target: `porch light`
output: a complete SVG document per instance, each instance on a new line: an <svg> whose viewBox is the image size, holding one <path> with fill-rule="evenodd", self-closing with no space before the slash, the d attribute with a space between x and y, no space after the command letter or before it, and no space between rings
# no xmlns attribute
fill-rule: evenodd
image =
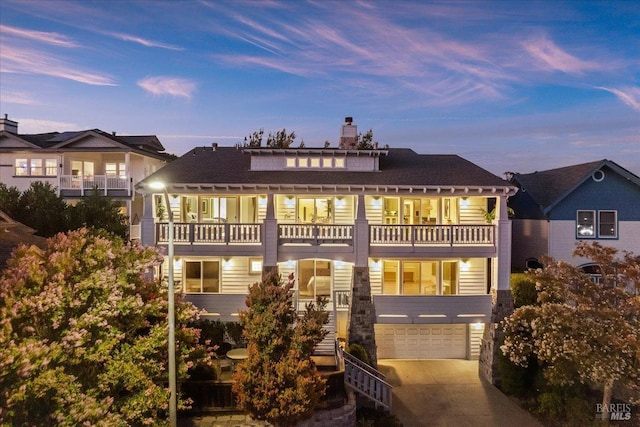
<svg viewBox="0 0 640 427"><path fill-rule="evenodd" d="M471 324L472 329L478 331L484 329L484 324L479 322L476 322Z"/></svg>
<svg viewBox="0 0 640 427"><path fill-rule="evenodd" d="M158 181L149 182L149 188L156 190L162 190L164 195L168 216L168 330L168 368L170 395L169 402L169 419L171 427L177 427L177 395L176 372L175 333L175 302L174 279L174 220L167 188L165 183Z"/></svg>

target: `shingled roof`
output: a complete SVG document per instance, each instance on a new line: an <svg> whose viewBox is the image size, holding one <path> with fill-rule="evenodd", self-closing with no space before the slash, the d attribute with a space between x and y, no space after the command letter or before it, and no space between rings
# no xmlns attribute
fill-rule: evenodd
<svg viewBox="0 0 640 427"><path fill-rule="evenodd" d="M614 162L606 159L597 161L543 171L541 171L525 174L514 174L511 181L523 190L528 192L533 200L545 211L549 210L573 191L595 172L605 167L609 168L622 175L626 178L640 185L640 178Z"/></svg>
<svg viewBox="0 0 640 427"><path fill-rule="evenodd" d="M242 184L340 185L421 186L427 185L446 186L463 186L513 188L508 182L457 155L426 155L418 154L410 149L393 148L386 150L379 158L380 166L378 171L297 170L275 171L250 171L252 150L262 149L245 149L237 147L197 147L145 179L137 186L142 189L146 182L161 181L171 185ZM314 149L304 149L312 153Z"/></svg>

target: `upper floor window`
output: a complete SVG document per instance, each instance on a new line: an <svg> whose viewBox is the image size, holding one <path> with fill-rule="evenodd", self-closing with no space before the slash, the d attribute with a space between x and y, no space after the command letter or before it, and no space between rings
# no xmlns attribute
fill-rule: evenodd
<svg viewBox="0 0 640 427"><path fill-rule="evenodd" d="M345 158L323 157L309 157L299 156L297 157L290 157L286 158L285 162L286 168L345 168Z"/></svg>
<svg viewBox="0 0 640 427"><path fill-rule="evenodd" d="M56 159L51 159L33 158L29 159L23 158L15 159L15 176L57 176L57 163Z"/></svg>
<svg viewBox="0 0 640 427"><path fill-rule="evenodd" d="M126 164L124 163L119 163L111 162L109 163L105 163L105 175L110 176L117 176L121 178L127 177L126 176Z"/></svg>
<svg viewBox="0 0 640 427"><path fill-rule="evenodd" d="M579 210L577 213L576 228L577 226L577 238L617 238L617 211L613 210L603 210L599 211L589 210Z"/></svg>

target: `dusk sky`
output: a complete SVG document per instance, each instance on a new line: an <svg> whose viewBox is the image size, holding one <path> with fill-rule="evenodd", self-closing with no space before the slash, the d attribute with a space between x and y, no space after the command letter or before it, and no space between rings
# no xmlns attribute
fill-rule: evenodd
<svg viewBox="0 0 640 427"><path fill-rule="evenodd" d="M295 146L322 147L327 139L336 147L344 116L353 116L360 133L373 129L374 139L384 146L411 148L422 154L457 154L500 176L504 171L529 172L608 158L640 176L640 1L467 1L463 2L387 1L232 1L0 1L0 113L19 122L20 134L97 128L122 134L156 134L169 152L180 155L192 148L213 143L230 146L262 127L266 133L284 128L297 134Z"/></svg>

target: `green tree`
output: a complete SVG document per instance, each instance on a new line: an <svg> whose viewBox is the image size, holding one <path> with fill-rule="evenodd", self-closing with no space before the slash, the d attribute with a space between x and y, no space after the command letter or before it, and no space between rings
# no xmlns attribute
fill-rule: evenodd
<svg viewBox="0 0 640 427"><path fill-rule="evenodd" d="M375 148L375 143L373 139L373 132L371 128L364 134L360 133L358 134L357 149L360 150L371 150Z"/></svg>
<svg viewBox="0 0 640 427"><path fill-rule="evenodd" d="M266 146L270 148L290 148L294 141L296 137L295 132L292 131L289 135L284 127L282 130L277 131L274 133L270 132L267 138Z"/></svg>
<svg viewBox="0 0 640 427"><path fill-rule="evenodd" d="M4 211L6 214L15 219L18 218L19 212L19 203L21 192L15 187L7 187L4 183L0 183L0 210Z"/></svg>
<svg viewBox="0 0 640 427"><path fill-rule="evenodd" d="M26 426L41 425L74 426L80 425L115 426L163 425L167 416L169 396L167 370L167 288L148 276L148 271L158 265L162 258L155 249L126 244L120 239L106 239L83 229L51 237L45 250L24 246L17 249L0 279L0 425ZM197 345L199 330L186 327L198 314L194 307L178 300L176 306L176 330L178 373L179 382L185 378L188 368L199 363L211 363L206 348ZM187 402L179 397L179 407L184 408Z"/></svg>
<svg viewBox="0 0 640 427"><path fill-rule="evenodd" d="M101 193L95 187L93 192L79 201L76 205L69 208L69 214L70 228L75 229L85 227L96 229L101 229L127 240L129 228L127 222L127 217L121 213L119 204L115 202L110 198Z"/></svg>
<svg viewBox="0 0 640 427"><path fill-rule="evenodd" d="M44 182L36 181L31 184L29 188L21 194L18 207L18 216L16 219L28 226L36 230L36 234L45 237L51 237L57 233L69 230L69 225L67 213L67 206L63 199L57 195L55 188L49 182Z"/></svg>
<svg viewBox="0 0 640 427"><path fill-rule="evenodd" d="M622 383L637 389L640 380L640 258L626 251L620 256L615 248L605 247L596 242L592 244L581 243L574 252L575 256L590 259L600 268L601 276L598 282L580 269L565 262L557 262L550 258L543 259L544 269L531 270L527 273L535 281L538 294L538 305L525 305L515 310L513 314L503 321L505 340L501 350L515 364L526 367L534 355L545 367L544 374L549 383L564 386L578 382L595 384L603 390L603 417L607 419L612 390L615 383Z"/></svg>
<svg viewBox="0 0 640 427"><path fill-rule="evenodd" d="M265 420L277 426L293 426L300 420L310 417L325 392L326 381L320 376L311 357L313 349L326 335L323 326L328 320L328 314L324 310L326 300L319 298L315 304L309 302L303 315L299 317L293 305L293 275L289 276L289 281L284 285L278 274L274 270L259 282L250 286L247 301L248 310L240 313L240 321L244 328L244 333L248 340L248 359L239 365L234 375L233 389L237 396L239 405L250 413L256 419Z"/></svg>

